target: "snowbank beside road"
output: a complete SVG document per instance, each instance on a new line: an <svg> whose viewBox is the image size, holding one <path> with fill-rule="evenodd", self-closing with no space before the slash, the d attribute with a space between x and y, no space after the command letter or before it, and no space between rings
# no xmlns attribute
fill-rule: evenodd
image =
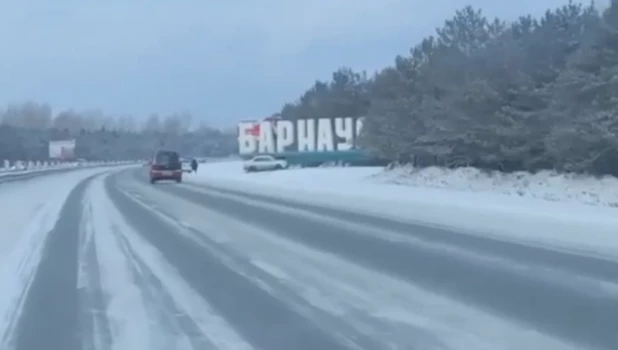
<svg viewBox="0 0 618 350"><path fill-rule="evenodd" d="M618 207L618 179L613 177L596 178L588 176L569 174L559 174L555 172L545 171L534 174L522 172L509 174L497 172L484 172L474 168L461 168L453 170L444 168L432 167L420 169L411 167L402 167L378 173L372 177L373 181L420 187L441 188L459 191L484 192L495 193L540 199L550 201L565 202L610 207Z"/></svg>
<svg viewBox="0 0 618 350"><path fill-rule="evenodd" d="M616 201L615 179L594 180L545 175L515 174L513 179L521 182L509 182L508 175L493 177L466 169L439 174L432 168L407 177L404 169L385 172L380 168L316 168L245 174L239 161L204 165L198 174L185 177L187 182L205 183L213 186L252 193L274 196L291 200L364 212L422 224L448 228L458 232L488 235L505 240L609 256L618 259L618 209L611 207ZM416 186L397 185L393 182L412 184ZM427 183L422 183L423 176L427 177ZM590 195L577 197L577 193ZM596 202L589 198L600 198Z"/></svg>

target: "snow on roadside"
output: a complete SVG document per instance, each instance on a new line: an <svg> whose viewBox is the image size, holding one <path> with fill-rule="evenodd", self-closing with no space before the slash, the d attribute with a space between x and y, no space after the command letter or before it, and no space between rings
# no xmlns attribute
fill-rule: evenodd
<svg viewBox="0 0 618 350"><path fill-rule="evenodd" d="M412 167L400 167L374 175L373 180L380 182L419 187L442 188L459 191L484 192L496 193L554 201L566 202L609 207L618 207L618 179L610 176L599 178L588 176L572 174L560 174L550 171L544 171L534 174L519 172L510 174L498 172L484 172L472 167L453 169L430 167L421 169Z"/></svg>
<svg viewBox="0 0 618 350"><path fill-rule="evenodd" d="M4 340L8 342L16 320L19 316L24 300L41 258L42 249L48 232L53 229L62 208L70 193L79 182L90 176L105 171L105 169L87 169L33 180L26 183L14 183L4 186L0 186L0 233L0 284L2 288L0 295L0 348L4 348L1 344Z"/></svg>
<svg viewBox="0 0 618 350"><path fill-rule="evenodd" d="M203 165L197 177L204 178L212 177L217 178L224 173L228 179L236 179L244 181L257 181L261 184L278 185L307 185L316 186L317 182L327 181L331 184L345 183L349 185L360 181L365 183L392 184L413 187L442 189L463 192L498 194L557 202L580 204L604 207L618 207L618 178L607 176L599 178L574 174L561 174L551 171L544 171L534 174L524 172L508 173L482 171L472 167L453 169L435 167L417 168L407 166L386 170L380 167L344 167L293 169L282 172L265 172L246 174L242 172L240 162L210 163Z"/></svg>
<svg viewBox="0 0 618 350"><path fill-rule="evenodd" d="M484 178L479 171L477 175L461 176L466 170L438 181L439 176L430 177L428 173L436 169L428 169L425 175L433 180L433 185L424 186L419 175L415 186L404 186L393 183L394 178L403 181L402 169L384 173L382 168L369 167L351 168L314 168L245 174L239 162L211 164L201 167L199 173L186 176L186 182L204 183L215 186L279 197L326 206L343 208L425 225L444 227L460 232L490 236L499 239L572 251L618 258L618 209L608 206L593 206L575 200L549 201L540 196L510 194L495 188L509 188L509 181ZM593 179L583 179L577 186L578 178L553 178L539 185L539 179L527 174L529 187L550 188L556 196L566 192L565 188L585 188L586 181L593 183ZM603 184L597 184L598 197L609 203L616 190L612 188L613 179L604 179ZM596 190L591 186L589 193ZM484 189L475 191L469 188Z"/></svg>

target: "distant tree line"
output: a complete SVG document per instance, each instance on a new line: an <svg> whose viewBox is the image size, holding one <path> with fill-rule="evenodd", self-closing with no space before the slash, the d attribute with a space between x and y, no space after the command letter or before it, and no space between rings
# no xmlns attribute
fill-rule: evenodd
<svg viewBox="0 0 618 350"><path fill-rule="evenodd" d="M33 102L11 104L0 112L0 160L48 160L48 141L76 139L76 157L91 160L147 159L157 147L167 147L175 149L187 156L202 156L207 157L226 156L237 152L236 132L222 131L204 124L192 128L193 117L187 113L182 113L166 116L151 115L142 122L130 116L110 117L97 110L87 111L62 111L53 116L50 105Z"/></svg>
<svg viewBox="0 0 618 350"><path fill-rule="evenodd" d="M570 2L559 8L547 11L540 19L525 14L513 23L485 17L481 11L468 6L460 10L431 36L411 48L409 55L396 57L393 65L371 75L348 68L339 68L328 82L318 81L295 102L286 104L278 114L285 119L353 117L365 117L364 128L359 141L368 150L380 156L424 166L434 165L451 167L472 166L490 170L514 171L552 169L563 171L618 175L618 0L612 0L610 7L601 11L594 4L582 5Z"/></svg>

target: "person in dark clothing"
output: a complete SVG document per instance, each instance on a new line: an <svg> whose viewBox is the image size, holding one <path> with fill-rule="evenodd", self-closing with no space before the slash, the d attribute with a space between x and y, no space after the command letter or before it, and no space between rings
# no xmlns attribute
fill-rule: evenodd
<svg viewBox="0 0 618 350"><path fill-rule="evenodd" d="M198 161L197 163L196 159L192 159L191 164L192 171L195 173L197 173L198 165Z"/></svg>

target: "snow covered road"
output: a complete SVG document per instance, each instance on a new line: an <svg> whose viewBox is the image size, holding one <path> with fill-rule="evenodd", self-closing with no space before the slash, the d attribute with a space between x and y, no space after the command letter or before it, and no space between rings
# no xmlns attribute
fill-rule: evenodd
<svg viewBox="0 0 618 350"><path fill-rule="evenodd" d="M15 350L60 349L64 350L211 349L317 350L340 349L498 350L503 349L618 349L618 262L521 245L338 210L223 189L197 183L149 185L144 168L112 173L100 171L91 177L69 178L64 204L43 245L14 245L25 256L32 256L27 248L41 250L39 267L31 281L20 282L23 299L8 315L0 315L0 348ZM6 272L0 276L2 286L9 282ZM2 230L3 236L16 234Z"/></svg>

